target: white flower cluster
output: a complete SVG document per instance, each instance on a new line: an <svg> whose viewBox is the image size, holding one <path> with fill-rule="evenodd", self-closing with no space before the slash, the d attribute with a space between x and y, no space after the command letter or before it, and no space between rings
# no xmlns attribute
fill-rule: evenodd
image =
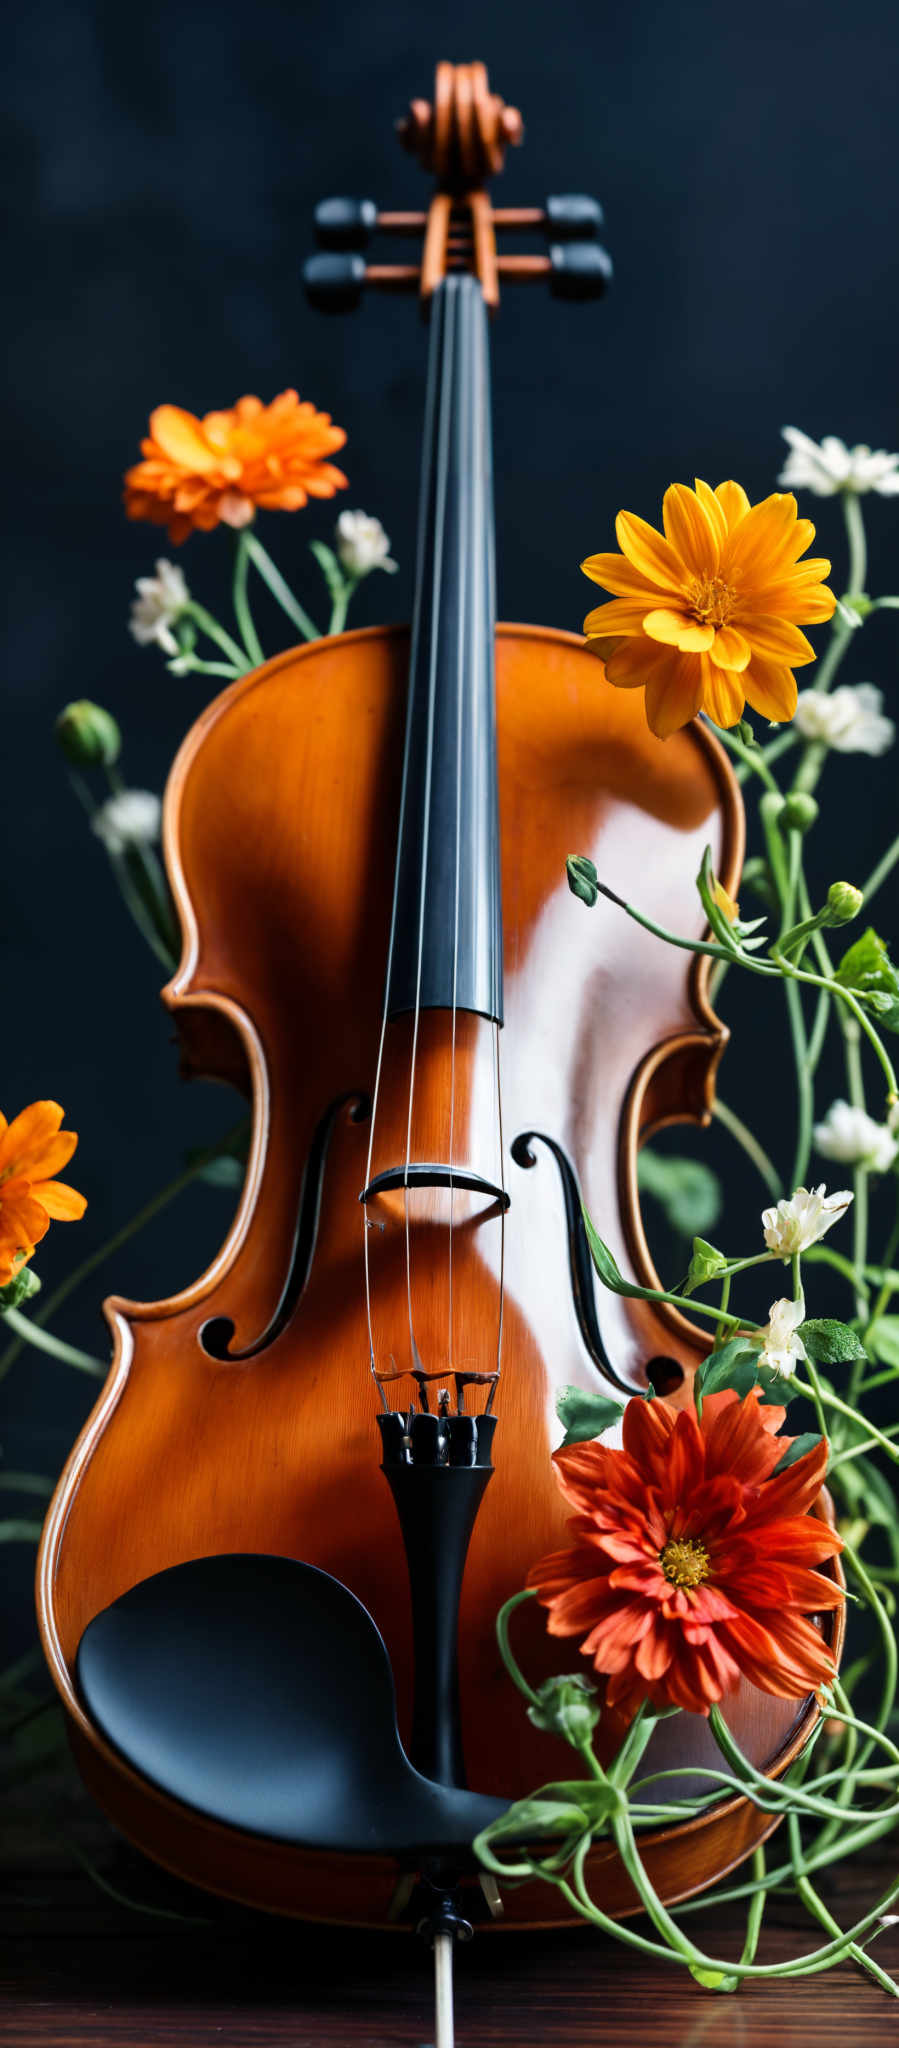
<svg viewBox="0 0 899 2048"><path fill-rule="evenodd" d="M380 521L360 510L343 510L339 516L335 531L336 552L343 568L350 575L359 579L380 568L390 573L396 571L398 564L389 557L390 541Z"/></svg>
<svg viewBox="0 0 899 2048"><path fill-rule="evenodd" d="M843 1099L837 1099L830 1107L824 1119L813 1127L813 1137L816 1148L822 1155L848 1164L859 1165L876 1172L884 1172L892 1165L899 1151L899 1143L887 1126L878 1123L863 1109L851 1105Z"/></svg>
<svg viewBox="0 0 899 2048"><path fill-rule="evenodd" d="M843 685L828 693L812 689L800 692L793 722L805 740L822 742L835 751L843 753L862 753L872 756L882 755L895 740L895 723L882 714L882 692L868 682L856 685Z"/></svg>
<svg viewBox="0 0 899 2048"><path fill-rule="evenodd" d="M836 436L825 436L820 445L795 427L785 427L782 432L791 449L778 481L785 488L807 489L820 496L831 496L843 491L859 494L874 491L882 495L896 495L899 491L899 454L890 454L883 450L873 451L863 443L850 449Z"/></svg>
<svg viewBox="0 0 899 2048"><path fill-rule="evenodd" d="M111 854L121 854L131 845L153 845L160 836L162 806L160 798L152 792L139 789L124 789L109 797L95 812L92 819L92 828Z"/></svg>
<svg viewBox="0 0 899 2048"><path fill-rule="evenodd" d="M789 1199L784 1199L762 1213L764 1240L768 1249L786 1260L817 1242L847 1210L853 1198L851 1190L842 1190L827 1196L824 1183L811 1190L800 1186Z"/></svg>
<svg viewBox="0 0 899 2048"><path fill-rule="evenodd" d="M178 566L163 558L155 563L155 576L139 578L136 582L137 597L132 604L129 626L132 636L141 645L158 644L170 657L178 654L178 643L171 629L175 621L190 601L190 595L183 572Z"/></svg>

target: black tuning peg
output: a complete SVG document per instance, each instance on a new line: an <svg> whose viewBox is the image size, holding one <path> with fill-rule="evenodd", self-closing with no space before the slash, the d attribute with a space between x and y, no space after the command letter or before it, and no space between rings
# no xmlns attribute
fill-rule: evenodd
<svg viewBox="0 0 899 2048"><path fill-rule="evenodd" d="M306 295L310 304L320 311L339 313L354 310L360 302L366 279L366 263L361 253L334 253L317 254L307 260L303 269L303 279Z"/></svg>
<svg viewBox="0 0 899 2048"><path fill-rule="evenodd" d="M545 202L545 228L553 242L565 242L591 239L597 235L603 221L602 209L598 201L588 195L576 194L563 194L547 198Z"/></svg>
<svg viewBox="0 0 899 2048"><path fill-rule="evenodd" d="M375 202L369 199L329 197L316 206L314 218L316 237L320 247L326 250L365 250L377 223L378 211Z"/></svg>
<svg viewBox="0 0 899 2048"><path fill-rule="evenodd" d="M602 297L613 273L612 262L606 250L594 241L573 241L566 243L554 243L549 249L550 287L552 294L561 298L582 300Z"/></svg>

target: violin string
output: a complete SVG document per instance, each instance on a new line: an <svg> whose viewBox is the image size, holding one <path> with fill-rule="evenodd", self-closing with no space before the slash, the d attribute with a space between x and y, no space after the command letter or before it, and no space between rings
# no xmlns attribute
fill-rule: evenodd
<svg viewBox="0 0 899 2048"><path fill-rule="evenodd" d="M414 1363L418 1358L414 1329L411 1277L411 1235L408 1197L417 1055L421 1006L421 989L430 830L434 727L439 637L439 597L442 574L449 468L450 380L446 372L456 344L456 294L445 284L441 287L443 326L441 338L442 373L440 380L432 585L432 599L429 658L427 740L418 929L416 987L410 1070L404 1188L405 1254L410 1351Z"/></svg>
<svg viewBox="0 0 899 2048"><path fill-rule="evenodd" d="M466 663L470 628L469 597L467 578L468 549L463 546L460 550L460 614L457 638L457 668L456 687L457 709L456 742L457 751L456 772L454 918L451 1029L451 1071L449 1149L448 1318L447 1366L451 1373L454 1359L453 1326L453 1240L455 1209L454 1159L455 1127L458 962L460 911L463 716L463 694L470 665ZM477 452L477 437L471 448L471 421L467 411L461 429L469 455ZM476 531L472 536L475 583L478 575L478 535ZM472 380L468 378L465 384L466 393L470 393ZM475 493L475 512L479 495Z"/></svg>
<svg viewBox="0 0 899 2048"><path fill-rule="evenodd" d="M397 837L397 849L382 1010L364 1184L369 1187L372 1177L376 1126L389 1014L389 1001L398 917L400 868L399 851L402 846L410 785L411 723L407 715ZM416 547L415 601L413 613L409 669L410 679L417 674L423 607L424 573L428 528L428 490L423 487L420 494ZM432 448L438 384L435 350L430 350L425 402L423 437L427 463ZM371 1371L376 1377L369 1248L369 1221L364 1213L363 1234L366 1309ZM385 1406L384 1390L379 1388Z"/></svg>

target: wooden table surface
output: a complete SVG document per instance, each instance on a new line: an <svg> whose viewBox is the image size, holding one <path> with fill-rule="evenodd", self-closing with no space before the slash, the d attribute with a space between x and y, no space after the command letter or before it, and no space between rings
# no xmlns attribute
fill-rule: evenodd
<svg viewBox="0 0 899 2048"><path fill-rule="evenodd" d="M136 1913L98 1891L93 1880L60 1853L53 1862L6 1878L0 1965L0 2040L9 2048L192 2048L268 2048L420 2048L432 2039L429 1954L415 1936L360 1936L273 1920L213 1901L175 1885L123 1846L105 1875L134 1898L199 1918L195 1921ZM785 1985L748 1987L735 1997L706 1993L675 1969L653 1964L585 1930L542 1936L481 1933L457 1957L457 2047L588 2048L826 2048L884 2048L899 2041L899 2006L851 1966ZM896 1862L893 1843L874 1864L831 1886L829 1896L838 1918L855 1917L882 1891ZM795 1901L774 1902L758 1960L774 1962L818 1943ZM740 1950L738 1923L721 1909L691 1919L698 1935L730 1957ZM876 1955L884 1966L899 1970L899 1929L890 1928L877 1940Z"/></svg>

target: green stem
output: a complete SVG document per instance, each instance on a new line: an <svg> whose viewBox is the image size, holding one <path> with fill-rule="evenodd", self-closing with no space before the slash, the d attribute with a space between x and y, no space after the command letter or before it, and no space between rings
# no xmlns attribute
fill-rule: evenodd
<svg viewBox="0 0 899 2048"><path fill-rule="evenodd" d="M498 1644L505 1667L514 1684L531 1705L538 1705L538 1696L524 1676L513 1654L509 1640L508 1623L513 1612L523 1603L536 1597L536 1588L527 1588L512 1596L504 1604L497 1615L496 1630Z"/></svg>
<svg viewBox="0 0 899 2048"><path fill-rule="evenodd" d="M899 1274L893 1276L890 1271L899 1246L899 1182L897 1182L896 1195L896 1214L890 1235L884 1252L883 1265L887 1270L886 1275L880 1288L868 1321L862 1335L862 1343L865 1344L870 1329L889 1304L895 1285L899 1285Z"/></svg>
<svg viewBox="0 0 899 2048"><path fill-rule="evenodd" d="M849 549L849 596L856 597L864 594L867 572L867 549L863 515L858 494L847 491L843 493L843 506Z"/></svg>
<svg viewBox="0 0 899 2048"><path fill-rule="evenodd" d="M249 602L247 587L250 558L248 543L249 537L245 530L237 535L232 594L235 614L245 647L252 666L260 666L264 661L265 657L255 629Z"/></svg>
<svg viewBox="0 0 899 2048"><path fill-rule="evenodd" d="M21 1340L93 1377L105 1379L108 1367L82 1350L65 1343L34 1324L18 1310L7 1309L3 1320L16 1331Z"/></svg>
<svg viewBox="0 0 899 2048"><path fill-rule="evenodd" d="M328 631L331 636L340 633L344 628L349 604L359 579L346 576L341 589L333 596L332 611Z"/></svg>
<svg viewBox="0 0 899 2048"><path fill-rule="evenodd" d="M244 674L248 668L247 651L236 642L204 607L192 599L184 609L225 654L237 673Z"/></svg>
<svg viewBox="0 0 899 2048"><path fill-rule="evenodd" d="M775 1202L781 1198L784 1192L782 1180L769 1156L751 1131L720 1097L716 1096L713 1106L713 1116L727 1129L754 1164Z"/></svg>
<svg viewBox="0 0 899 2048"><path fill-rule="evenodd" d="M108 1239L66 1276L47 1298L36 1315L27 1319L29 1332L50 1322L64 1302L86 1278L135 1235L161 1210L200 1175L211 1161L230 1151L248 1132L248 1119L244 1117L218 1141L201 1152L194 1161L150 1199ZM0 1380L5 1377L20 1352L23 1340L19 1338L9 1345L0 1358ZM12 1321L8 1313L6 1321Z"/></svg>
<svg viewBox="0 0 899 2048"><path fill-rule="evenodd" d="M250 560L267 585L272 595L303 638L309 642L322 637L318 629L298 601L276 565L256 535L247 530L246 537L246 552Z"/></svg>
<svg viewBox="0 0 899 2048"><path fill-rule="evenodd" d="M205 661L189 653L178 656L175 663L166 664L170 671L180 676L190 673L197 673L218 676L233 680L246 672L246 662L239 667L232 663Z"/></svg>
<svg viewBox="0 0 899 2048"><path fill-rule="evenodd" d="M842 1931L808 1877L804 1861L802 1840L798 1817L792 1813L788 1818L788 1832L796 1892L810 1913L829 1934L839 1937ZM892 1997L899 1997L899 1989L883 1969L861 1948L854 1944L849 1952L852 1960L867 1971Z"/></svg>
<svg viewBox="0 0 899 2048"><path fill-rule="evenodd" d="M818 1400L826 1407L849 1418L856 1425L859 1421L858 1412L829 1389L824 1389L816 1376ZM865 1426L869 1431L872 1439L889 1458L892 1463L899 1463L899 1452L886 1435L865 1417ZM814 1403L816 1399L816 1387L805 1383L797 1376L792 1380L797 1392L804 1392ZM806 1364L811 1378L814 1368L811 1361L807 1359Z"/></svg>
<svg viewBox="0 0 899 2048"><path fill-rule="evenodd" d="M714 735L741 764L745 771L755 773L764 784L766 788L780 796L779 786L768 765L765 755L759 747L747 748L739 737L732 731L720 728L710 721Z"/></svg>
<svg viewBox="0 0 899 2048"><path fill-rule="evenodd" d="M897 836L870 874L863 886L863 892L866 908L873 896L887 878L899 858L899 836Z"/></svg>

